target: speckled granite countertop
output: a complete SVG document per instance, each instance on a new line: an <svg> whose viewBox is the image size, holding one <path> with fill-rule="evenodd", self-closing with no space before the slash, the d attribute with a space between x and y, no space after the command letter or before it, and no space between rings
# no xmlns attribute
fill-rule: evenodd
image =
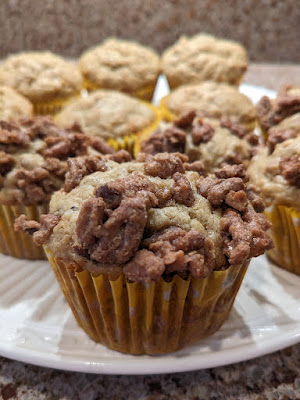
<svg viewBox="0 0 300 400"><path fill-rule="evenodd" d="M178 400L288 400L300 399L300 344L273 354L230 366L192 372L151 376L112 376L65 372L33 366L0 357L0 400L6 400L149 400L163 400L167 399ZM276 90L283 84L300 84L300 66L292 65L258 64L252 64L247 73L244 82L264 86Z"/></svg>

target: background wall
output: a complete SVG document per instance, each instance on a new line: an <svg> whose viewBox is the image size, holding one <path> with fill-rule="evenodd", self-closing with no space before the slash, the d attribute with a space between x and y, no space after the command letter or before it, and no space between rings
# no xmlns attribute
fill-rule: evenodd
<svg viewBox="0 0 300 400"><path fill-rule="evenodd" d="M165 0L17 0L0 0L0 58L8 53L28 49L47 49L70 56L77 56L86 48L103 40L106 36L113 35L136 40L162 51L184 33L189 35L200 31L204 31L241 41L247 48L253 61L261 61L300 62L300 0Z"/></svg>

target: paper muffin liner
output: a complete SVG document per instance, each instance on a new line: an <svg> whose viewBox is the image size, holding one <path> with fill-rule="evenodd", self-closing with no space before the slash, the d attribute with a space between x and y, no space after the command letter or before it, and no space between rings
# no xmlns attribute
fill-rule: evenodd
<svg viewBox="0 0 300 400"><path fill-rule="evenodd" d="M34 107L34 113L40 115L48 115L46 114L54 115L60 111L63 107L73 99L74 99L80 96L81 92L79 91L71 95L63 98L59 98L48 101L42 102L33 103Z"/></svg>
<svg viewBox="0 0 300 400"><path fill-rule="evenodd" d="M133 91L129 91L123 92L137 98L138 98L142 100L150 102L152 99L157 82L157 79L153 84L149 85L145 85L145 86L137 90ZM109 89L113 90L113 88L108 88L97 85L89 80L85 78L83 78L83 88L89 91L92 91L102 89ZM124 91L117 89L114 89L122 92Z"/></svg>
<svg viewBox="0 0 300 400"><path fill-rule="evenodd" d="M135 144L141 135L149 134L153 132L158 126L161 120L161 114L158 108L157 108L150 103L143 102L147 107L151 108L154 114L154 119L152 123L140 131L134 134L127 135L117 138L111 138L107 140L107 143L116 150L120 150L122 149L126 150L133 155L134 153Z"/></svg>
<svg viewBox="0 0 300 400"><path fill-rule="evenodd" d="M92 339L114 350L132 354L159 354L178 350L207 336L218 330L226 319L231 308L246 271L248 265L232 266L224 271L215 271L208 277L204 279L190 278L186 280L175 275L169 283L162 278L157 282L146 283L136 282L128 282L124 274L117 276L111 276L105 273L95 277L89 271L75 272L79 266L75 263L65 259L55 257L49 249L45 249L50 262L66 298L78 323Z"/></svg>
<svg viewBox="0 0 300 400"><path fill-rule="evenodd" d="M300 212L294 208L281 205L274 205L265 210L265 215L272 224L270 230L270 234L274 242L275 247L267 252L268 256L279 266L300 276Z"/></svg>
<svg viewBox="0 0 300 400"><path fill-rule="evenodd" d="M0 253L23 259L45 259L47 258L42 247L37 246L33 241L32 237L20 231L16 232L14 229L14 222L16 218L22 214L25 214L29 220L34 220L39 221L40 215L48 213L48 203L45 204L32 206L16 205L0 205Z"/></svg>

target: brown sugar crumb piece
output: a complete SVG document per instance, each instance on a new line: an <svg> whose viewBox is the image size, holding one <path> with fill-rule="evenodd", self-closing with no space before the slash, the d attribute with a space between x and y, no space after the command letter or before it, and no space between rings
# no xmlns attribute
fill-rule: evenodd
<svg viewBox="0 0 300 400"><path fill-rule="evenodd" d="M156 176L165 179L172 177L175 172L184 173L185 171L183 163L187 161L187 157L183 158L181 154L177 153L162 153L155 155L145 162L145 167L144 165L145 174L151 176Z"/></svg>
<svg viewBox="0 0 300 400"><path fill-rule="evenodd" d="M186 133L181 129L173 125L172 125L164 130L160 129L160 128L153 133L145 140L141 142L141 151L145 153L154 155L158 153L168 152L171 153L177 152L184 153L186 144Z"/></svg>
<svg viewBox="0 0 300 400"><path fill-rule="evenodd" d="M192 189L190 183L185 175L177 172L173 175L173 179L175 183L173 189L173 197L175 201L181 204L183 204L189 207L192 206L195 200Z"/></svg>
<svg viewBox="0 0 300 400"><path fill-rule="evenodd" d="M43 168L44 168L55 175L60 178L64 178L68 168L67 167L67 162L65 161L60 161L59 159L55 158L47 158L45 161L44 165L43 163Z"/></svg>
<svg viewBox="0 0 300 400"><path fill-rule="evenodd" d="M47 136L44 140L48 148L43 149L41 152L44 157L54 157L60 159L66 159L69 157L73 157L83 155L87 153L87 144L86 137L82 134L77 134L69 133L67 137L53 136Z"/></svg>
<svg viewBox="0 0 300 400"><path fill-rule="evenodd" d="M132 159L131 155L128 151L124 150L119 150L119 151L112 154L106 155L105 159L114 161L118 163L130 162ZM105 154L104 152L103 154Z"/></svg>
<svg viewBox="0 0 300 400"><path fill-rule="evenodd" d="M279 165L280 174L293 186L300 188L300 157L295 154L289 157L285 157L281 158Z"/></svg>
<svg viewBox="0 0 300 400"><path fill-rule="evenodd" d="M214 207L219 207L224 203L231 207L241 211L245 210L248 204L248 200L245 191L245 185L242 179L238 177L236 177L225 179L220 179L208 177L204 179L199 179L197 182L197 188L200 194L206 198L210 203Z"/></svg>
<svg viewBox="0 0 300 400"><path fill-rule="evenodd" d="M298 136L298 134L296 130L290 129L276 129L276 127L269 129L268 135L267 146L268 144L269 152L271 153L273 152L275 148L278 143L281 143L289 139L294 138Z"/></svg>
<svg viewBox="0 0 300 400"><path fill-rule="evenodd" d="M0 121L0 151L11 153L15 152L21 148L27 148L30 142L30 136L26 132L21 130L16 124L10 123L4 121Z"/></svg>
<svg viewBox="0 0 300 400"><path fill-rule="evenodd" d="M14 157L2 151L0 151L0 175L4 176L5 175L12 169L15 163L15 161Z"/></svg>
<svg viewBox="0 0 300 400"><path fill-rule="evenodd" d="M165 265L162 259L154 254L153 252L144 249L137 252L130 262L125 266L123 270L127 278L132 281L140 281L144 282L151 281L155 281L159 280L165 269Z"/></svg>
<svg viewBox="0 0 300 400"><path fill-rule="evenodd" d="M81 181L83 177L97 171L107 171L107 166L105 162L101 156L82 156L75 158L69 158L67 162L68 166L68 171L65 176L65 181L64 188L66 192L69 192L77 186L78 186Z"/></svg>
<svg viewBox="0 0 300 400"><path fill-rule="evenodd" d="M143 245L149 250L153 252L156 256L162 259L165 266L165 272L170 273L174 272L183 273L190 272L194 277L203 278L209 275L215 266L215 255L213 242L207 237L195 230L191 230L187 232L180 228L172 227L159 232L154 233L150 238L143 240Z"/></svg>
<svg viewBox="0 0 300 400"><path fill-rule="evenodd" d="M195 117L196 117L196 111L192 110L181 114L174 122L174 125L180 128L187 128L191 126Z"/></svg>
<svg viewBox="0 0 300 400"><path fill-rule="evenodd" d="M272 102L268 97L264 96L257 105L257 116L262 127L266 131L286 118L296 113L300 112L300 96L295 89L295 94L294 94L291 86L285 86L280 92L277 98Z"/></svg>
<svg viewBox="0 0 300 400"><path fill-rule="evenodd" d="M201 143L207 143L212 137L214 133L214 130L210 124L206 123L205 124L201 118L199 118L193 126L192 131L192 140L194 145L198 145Z"/></svg>
<svg viewBox="0 0 300 400"><path fill-rule="evenodd" d="M107 208L112 209L117 208L120 204L123 198L133 198L137 196L144 198L148 202L152 204L157 204L157 200L154 194L154 186L148 178L139 173L135 173L125 178L111 181L101 186L97 189L95 193L96 197L101 197L105 201Z"/></svg>
<svg viewBox="0 0 300 400"><path fill-rule="evenodd" d="M46 243L51 235L53 230L60 220L61 217L51 214L47 214L45 215L41 215L39 224L37 221L28 221L26 216L22 215L15 220L14 226L16 231L20 231L21 230L33 236L34 242L38 245L42 245Z"/></svg>
<svg viewBox="0 0 300 400"><path fill-rule="evenodd" d="M48 136L64 136L68 131L61 128L55 125L53 118L50 116L38 116L32 119L24 118L20 120L20 124L25 128L28 134L32 140L38 137L42 139Z"/></svg>
<svg viewBox="0 0 300 400"><path fill-rule="evenodd" d="M185 172L186 171L194 171L198 173L200 175L204 176L206 173L204 163L201 161L196 161L192 163L184 163Z"/></svg>
<svg viewBox="0 0 300 400"><path fill-rule="evenodd" d="M49 200L52 193L57 189L54 183L50 178L50 173L45 169L39 167L29 171L21 168L17 171L15 177L17 181L16 185L18 189L15 194L17 201L26 205L41 203Z"/></svg>
<svg viewBox="0 0 300 400"><path fill-rule="evenodd" d="M143 235L147 219L147 210L150 205L144 197L138 195L134 198L124 198L119 205L110 215L106 221L100 219L103 215L103 208L99 207L99 211L95 211L96 203L102 199L97 199L87 200L88 204L83 203L76 226L77 245L75 245L74 250L81 254L86 251L91 260L99 262L101 264L122 264L128 261L134 255L138 248ZM98 223L97 227L95 224L90 225L91 215ZM85 246L85 244L95 241L91 245Z"/></svg>
<svg viewBox="0 0 300 400"><path fill-rule="evenodd" d="M246 183L249 179L246 173L245 168L243 164L237 164L229 165L231 164L227 164L215 172L216 177L223 179L234 178L232 177L237 177L241 178Z"/></svg>
<svg viewBox="0 0 300 400"><path fill-rule="evenodd" d="M240 138L243 138L249 134L249 130L246 127L239 124L233 121L230 118L224 117L221 120L221 127L223 127L229 129L232 133L236 135Z"/></svg>
<svg viewBox="0 0 300 400"><path fill-rule="evenodd" d="M93 136L87 136L87 144L93 148L97 151L104 155L110 154L114 154L115 152L115 150L107 144L104 140L99 137Z"/></svg>
<svg viewBox="0 0 300 400"><path fill-rule="evenodd" d="M259 190L255 185L251 184L250 184L246 186L246 191L248 199L251 203L255 211L260 213L264 211L265 207L265 204L261 197L259 195Z"/></svg>
<svg viewBox="0 0 300 400"><path fill-rule="evenodd" d="M225 211L221 220L221 226L224 243L224 253L228 258L229 263L232 265L240 265L244 263L251 257L257 257L273 247L273 243L272 240L266 232L270 225L264 216L256 213L247 209L241 215L238 211L228 208Z"/></svg>

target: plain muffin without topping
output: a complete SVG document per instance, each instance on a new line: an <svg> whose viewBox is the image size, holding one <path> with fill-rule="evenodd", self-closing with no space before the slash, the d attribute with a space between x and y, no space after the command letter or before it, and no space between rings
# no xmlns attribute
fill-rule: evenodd
<svg viewBox="0 0 300 400"><path fill-rule="evenodd" d="M23 52L11 55L4 60L0 65L0 84L6 85L13 88L27 98L34 104L35 112L41 114L57 112L61 107L64 104L74 96L79 95L82 85L82 79L79 71L74 63L66 61L65 59L48 51L37 52Z"/></svg>
<svg viewBox="0 0 300 400"><path fill-rule="evenodd" d="M178 41L164 52L162 56L162 68L168 80L171 89L186 84L196 84L202 81L211 80L218 82L228 82L226 83L237 85L240 81L247 68L248 59L246 49L240 44L233 41L217 38L207 34L202 33L191 37L182 36Z"/></svg>
<svg viewBox="0 0 300 400"><path fill-rule="evenodd" d="M160 60L155 51L136 42L113 38L109 38L99 45L87 50L81 57L79 61L79 67L84 79L85 86L90 90L100 89L104 88L118 90L149 101L153 98L152 97L160 70Z"/></svg>

